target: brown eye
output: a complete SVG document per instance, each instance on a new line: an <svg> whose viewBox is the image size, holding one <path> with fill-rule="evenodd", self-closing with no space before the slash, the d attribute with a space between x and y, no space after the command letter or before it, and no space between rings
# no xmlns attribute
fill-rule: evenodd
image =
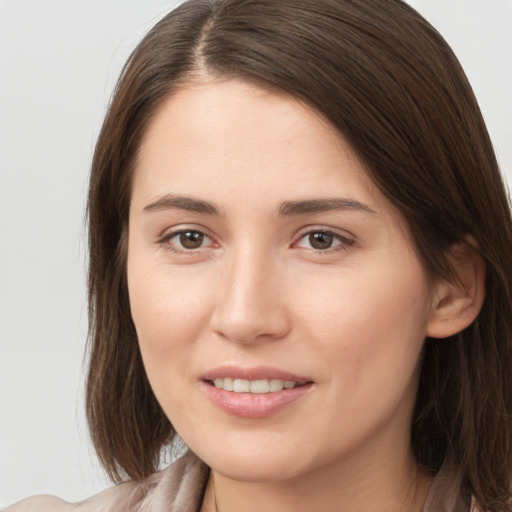
<svg viewBox="0 0 512 512"><path fill-rule="evenodd" d="M188 249L197 249L201 247L203 243L205 236L203 233L196 231L187 231L179 234L179 243L183 248Z"/></svg>
<svg viewBox="0 0 512 512"><path fill-rule="evenodd" d="M329 230L317 229L319 230L312 230L303 234L300 238L294 245L294 247L307 249L320 253L324 252L329 254L333 251L338 251L347 250L354 245L354 240L343 235Z"/></svg>
<svg viewBox="0 0 512 512"><path fill-rule="evenodd" d="M328 249L332 246L334 238L333 234L326 232L313 232L308 235L309 244L313 249L322 250Z"/></svg>

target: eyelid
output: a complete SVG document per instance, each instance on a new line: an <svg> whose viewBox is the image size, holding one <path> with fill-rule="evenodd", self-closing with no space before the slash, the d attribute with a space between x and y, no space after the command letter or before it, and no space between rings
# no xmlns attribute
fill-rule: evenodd
<svg viewBox="0 0 512 512"><path fill-rule="evenodd" d="M341 243L327 249L303 248L312 252L326 254L330 252L334 252L340 250L346 250L356 243L356 237L347 231L325 226L313 225L315 226L307 226L301 229L294 238L293 246L298 247L298 245L305 237L314 233L322 233L331 235L338 239Z"/></svg>
<svg viewBox="0 0 512 512"><path fill-rule="evenodd" d="M202 226L183 224L167 228L158 234L156 242L157 245L162 246L168 250L180 254L194 254L202 250L217 246L218 244L213 236L208 232L210 231ZM186 232L194 232L201 233L204 237L209 239L212 242L207 246L194 249L181 249L177 246L171 244L171 240L175 237Z"/></svg>
<svg viewBox="0 0 512 512"><path fill-rule="evenodd" d="M166 228L160 232L157 236L156 244L177 253L182 253L193 254L203 250L218 247L219 245L215 238L208 229L203 226L188 224L183 224ZM327 254L329 253L347 249L355 244L356 240L355 236L345 230L319 225L309 225L300 229L293 238L292 247L299 248L299 244L305 237L314 233L322 233L331 235L341 242L333 246L325 249L319 249L303 247L302 248L311 252ZM210 244L194 249L181 249L170 242L174 237L187 232L197 232L202 234L206 238L210 240Z"/></svg>

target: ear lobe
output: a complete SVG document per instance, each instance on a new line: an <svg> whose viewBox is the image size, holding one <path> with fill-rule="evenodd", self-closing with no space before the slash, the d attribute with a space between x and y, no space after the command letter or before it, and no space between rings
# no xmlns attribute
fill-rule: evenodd
<svg viewBox="0 0 512 512"><path fill-rule="evenodd" d="M471 324L479 314L485 298L485 263L483 259L473 247L477 244L470 238L463 242L457 243L450 250L449 259L455 275L454 282L443 281L438 283L435 287L433 295L432 311L427 328L427 336L435 338L445 338L460 332Z"/></svg>

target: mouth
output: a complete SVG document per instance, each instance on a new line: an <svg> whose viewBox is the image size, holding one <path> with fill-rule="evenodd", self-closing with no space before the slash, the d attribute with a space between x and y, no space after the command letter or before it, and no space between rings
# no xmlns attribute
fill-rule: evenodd
<svg viewBox="0 0 512 512"><path fill-rule="evenodd" d="M263 379L251 380L239 378L223 377L225 378L219 377L206 382L208 382L216 388L235 393L244 393L261 394L274 393L282 391L285 389L294 389L294 388L306 385L309 381L299 381L275 379Z"/></svg>
<svg viewBox="0 0 512 512"><path fill-rule="evenodd" d="M314 384L312 380L275 369L265 368L244 369L232 367L223 367L208 373L202 376L202 387L212 403L227 414L249 419L263 418L274 414L303 399L313 388Z"/></svg>

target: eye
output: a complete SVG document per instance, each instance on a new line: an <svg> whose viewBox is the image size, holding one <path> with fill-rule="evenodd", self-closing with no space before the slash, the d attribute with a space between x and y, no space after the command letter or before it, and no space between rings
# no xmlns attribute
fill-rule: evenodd
<svg viewBox="0 0 512 512"><path fill-rule="evenodd" d="M197 231L187 231L177 234L172 238L176 238L176 242L183 248L188 249L196 249L200 248L203 244L206 236L202 233Z"/></svg>
<svg viewBox="0 0 512 512"><path fill-rule="evenodd" d="M353 240L328 230L314 230L303 234L295 246L302 248L311 249L317 251L330 251L328 250L346 249L353 244Z"/></svg>
<svg viewBox="0 0 512 512"><path fill-rule="evenodd" d="M166 234L159 242L171 250L179 253L192 251L211 246L213 243L212 239L207 235L201 231L189 229L184 229L182 230L176 231Z"/></svg>

